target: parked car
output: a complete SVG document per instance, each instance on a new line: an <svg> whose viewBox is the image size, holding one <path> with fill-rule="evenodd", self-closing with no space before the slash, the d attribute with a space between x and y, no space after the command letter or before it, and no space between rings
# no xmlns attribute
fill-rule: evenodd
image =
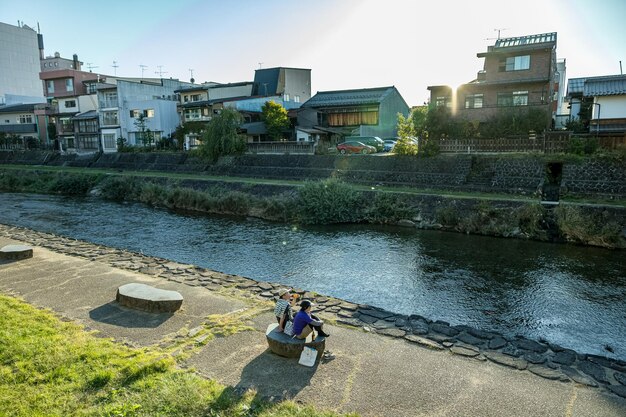
<svg viewBox="0 0 626 417"><path fill-rule="evenodd" d="M347 141L337 145L336 147L339 153L343 154L350 153L355 153L368 154L377 152L376 148L357 141Z"/></svg>
<svg viewBox="0 0 626 417"><path fill-rule="evenodd" d="M384 140L384 151L387 152L391 152L397 142L398 141L388 139L386 140Z"/></svg>
<svg viewBox="0 0 626 417"><path fill-rule="evenodd" d="M355 141L360 142L367 145L375 147L377 152L381 152L384 148L384 144L383 140L378 137L374 136L350 136L345 138L346 141Z"/></svg>

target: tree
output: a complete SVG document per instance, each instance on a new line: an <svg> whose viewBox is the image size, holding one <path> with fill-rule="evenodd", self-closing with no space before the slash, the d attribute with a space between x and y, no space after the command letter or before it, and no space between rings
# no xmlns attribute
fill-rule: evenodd
<svg viewBox="0 0 626 417"><path fill-rule="evenodd" d="M410 116L406 119L402 113L398 113L397 116L398 120L397 125L398 136L399 138L394 147L394 152L399 155L416 155L418 152L418 145L414 142L416 134L412 117Z"/></svg>
<svg viewBox="0 0 626 417"><path fill-rule="evenodd" d="M282 138L282 132L290 126L290 122L285 108L280 104L273 101L267 101L262 108L262 119L265 123L269 136L274 140L278 140Z"/></svg>
<svg viewBox="0 0 626 417"><path fill-rule="evenodd" d="M136 119L134 123L140 133L140 137L143 145L151 148L154 138L152 131L146 126L146 115L142 112Z"/></svg>
<svg viewBox="0 0 626 417"><path fill-rule="evenodd" d="M207 124L206 128L201 140L200 153L215 162L220 156L241 153L246 149L245 137L238 132L239 127L243 122L243 118L239 112L234 109L225 108Z"/></svg>

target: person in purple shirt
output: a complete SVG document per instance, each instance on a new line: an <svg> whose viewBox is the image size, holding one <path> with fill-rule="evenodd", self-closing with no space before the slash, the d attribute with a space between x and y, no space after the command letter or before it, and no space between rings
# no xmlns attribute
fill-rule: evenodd
<svg viewBox="0 0 626 417"><path fill-rule="evenodd" d="M315 330L321 336L326 337L330 335L323 331L323 321L314 315L311 314L312 304L309 300L303 300L300 304L300 311L294 316L293 325L294 335L300 339L304 339ZM315 339L315 334L313 334L313 338Z"/></svg>

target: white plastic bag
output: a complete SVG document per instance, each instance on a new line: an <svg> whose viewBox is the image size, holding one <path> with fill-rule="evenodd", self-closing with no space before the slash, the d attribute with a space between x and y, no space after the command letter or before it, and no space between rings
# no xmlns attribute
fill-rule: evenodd
<svg viewBox="0 0 626 417"><path fill-rule="evenodd" d="M309 367L314 367L317 356L317 350L313 348L304 346L302 353L299 360L299 364Z"/></svg>
<svg viewBox="0 0 626 417"><path fill-rule="evenodd" d="M293 327L293 323L292 321L288 321L286 323L285 322L284 333L289 336L293 336L294 334Z"/></svg>

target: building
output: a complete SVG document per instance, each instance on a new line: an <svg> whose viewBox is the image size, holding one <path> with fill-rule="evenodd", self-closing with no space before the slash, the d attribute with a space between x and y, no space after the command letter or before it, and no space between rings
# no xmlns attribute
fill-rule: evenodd
<svg viewBox="0 0 626 417"><path fill-rule="evenodd" d="M609 76L602 76L568 79L567 98L570 104L570 116L572 120L579 120L588 128L591 133L626 133L626 75L613 75Z"/></svg>
<svg viewBox="0 0 626 417"><path fill-rule="evenodd" d="M455 91L449 86L429 86L431 106L447 106L455 116L472 121L485 122L504 109L540 109L546 111L546 128L550 127L551 120L557 113L559 102L562 98L564 89L565 61L558 62L556 57L557 33L549 33L499 39L485 52L478 53L477 57L484 58L484 66L473 81L462 85Z"/></svg>
<svg viewBox="0 0 626 417"><path fill-rule="evenodd" d="M41 103L45 102L39 74L40 70L40 59L43 52L43 37L34 30L26 25L22 24L15 26L0 22L0 105L31 103Z"/></svg>
<svg viewBox="0 0 626 417"><path fill-rule="evenodd" d="M6 139L11 139L11 142L15 142L16 148L22 149L29 148L36 148L40 147L41 140L45 135L47 127L45 117L35 114L35 109L38 104L30 103L24 104L15 104L0 106L0 135Z"/></svg>
<svg viewBox="0 0 626 417"><path fill-rule="evenodd" d="M184 88L176 91L179 96L178 110L182 123L195 122L209 122L211 118L225 108L233 108L243 115L245 123L242 127L242 132L246 135L248 142L257 142L267 139L265 127L261 120L262 108L266 102L273 101L280 104L290 113L290 117L296 118L295 110L311 97L311 69L277 67L256 70L254 81L223 84L211 82ZM199 132L191 132L185 135L185 149L191 149L198 145Z"/></svg>
<svg viewBox="0 0 626 417"><path fill-rule="evenodd" d="M117 78L109 82L97 84L98 109L101 150L105 152L116 152L118 140L125 141L127 145L140 146L157 143L161 138L170 138L180 122L177 110L178 97L175 91L192 85L175 79Z"/></svg>
<svg viewBox="0 0 626 417"><path fill-rule="evenodd" d="M320 138L321 132L325 132L327 137L336 135L338 140L344 136L364 136L395 137L397 133L397 118L398 112L408 117L409 107L395 86L374 88L334 91L319 92L303 104L297 118L298 122L297 130L298 141Z"/></svg>
<svg viewBox="0 0 626 417"><path fill-rule="evenodd" d="M48 119L48 123L54 124L56 137L54 141L55 149L73 152L87 152L98 151L98 146L94 150L91 145L92 141L84 142L75 138L75 124L72 118L78 114L96 111L98 107L96 92L97 85L106 81L108 76L77 70L72 67L80 68L81 64L76 54L72 60L62 58L57 54L53 57L46 58L42 62L42 70L39 75L42 81L48 105L38 107L38 114L45 115Z"/></svg>

